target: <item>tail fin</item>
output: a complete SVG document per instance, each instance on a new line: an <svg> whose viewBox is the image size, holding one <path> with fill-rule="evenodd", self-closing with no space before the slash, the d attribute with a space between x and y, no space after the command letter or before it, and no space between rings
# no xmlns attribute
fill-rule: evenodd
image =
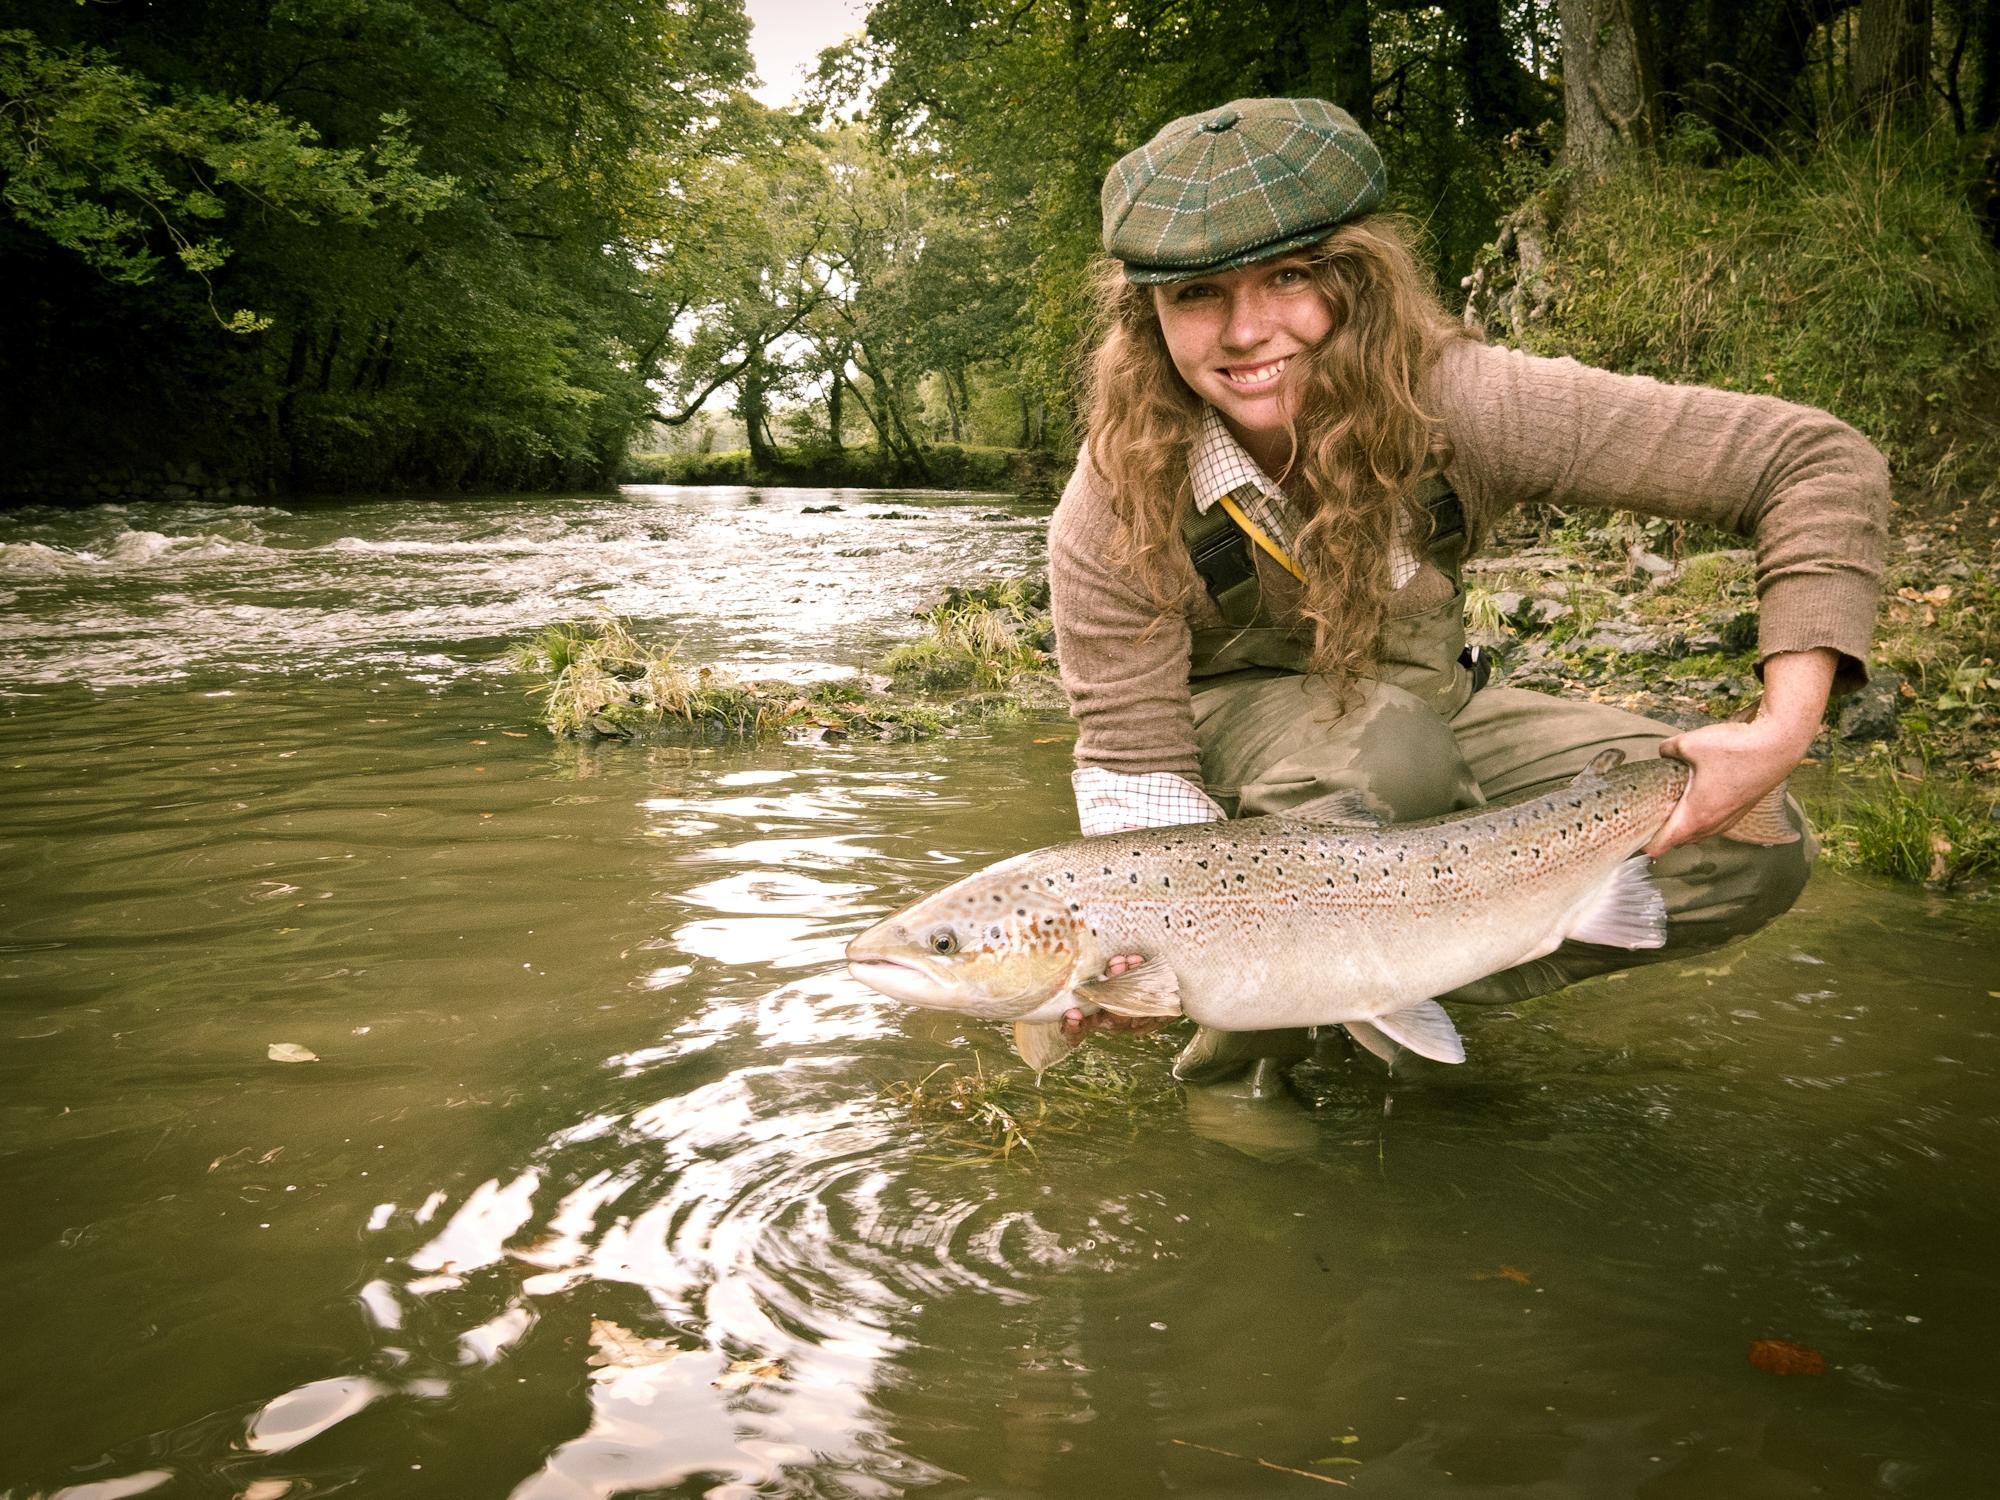
<svg viewBox="0 0 2000 1500"><path fill-rule="evenodd" d="M1747 844L1772 846L1796 843L1802 836L1791 822L1786 805L1786 786L1781 783L1722 831L1722 837Z"/></svg>

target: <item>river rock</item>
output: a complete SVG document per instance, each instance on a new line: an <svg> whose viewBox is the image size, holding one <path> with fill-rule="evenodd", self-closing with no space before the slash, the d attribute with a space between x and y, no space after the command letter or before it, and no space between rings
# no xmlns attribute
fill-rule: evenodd
<svg viewBox="0 0 2000 1500"><path fill-rule="evenodd" d="M1899 734L1898 716L1902 701L1903 675L1892 671L1882 671L1875 674L1867 684L1847 697L1841 708L1837 723L1840 739L1853 744L1894 740Z"/></svg>
<svg viewBox="0 0 2000 1500"><path fill-rule="evenodd" d="M1600 622L1583 638L1580 644L1611 649L1625 653L1663 654L1668 651L1668 639L1661 631L1634 621L1620 618L1611 618Z"/></svg>

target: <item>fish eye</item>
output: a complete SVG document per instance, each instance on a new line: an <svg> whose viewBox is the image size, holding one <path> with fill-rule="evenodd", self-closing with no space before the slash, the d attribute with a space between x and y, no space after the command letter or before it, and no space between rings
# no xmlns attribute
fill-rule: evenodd
<svg viewBox="0 0 2000 1500"><path fill-rule="evenodd" d="M933 953L940 955L950 955L958 951L959 941L954 931L947 927L940 927L931 933L928 940L928 945Z"/></svg>

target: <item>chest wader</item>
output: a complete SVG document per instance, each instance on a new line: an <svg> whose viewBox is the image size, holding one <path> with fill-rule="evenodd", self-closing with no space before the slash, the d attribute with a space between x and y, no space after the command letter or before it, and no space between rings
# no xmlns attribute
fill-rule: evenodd
<svg viewBox="0 0 2000 1500"><path fill-rule="evenodd" d="M1259 582L1253 540L1220 503L1203 515L1190 507L1182 522L1183 541L1224 623L1194 630L1189 675L1206 778L1218 802L1243 815L1277 810L1269 797L1284 789L1261 783L1249 798L1239 796L1273 739L1306 731L1327 700L1295 695L1283 685L1308 683L1313 627L1298 617L1283 623L1270 610ZM1449 597L1431 607L1385 621L1377 645L1375 678L1399 692L1372 694L1345 719L1345 729L1363 740L1386 736L1397 747L1370 777L1390 817L1422 816L1481 801L1453 750L1446 770L1431 742L1451 743L1447 725L1484 683L1490 663L1465 648L1462 571L1470 541L1461 502L1441 475L1420 486L1416 500L1430 521L1423 559L1450 583ZM1254 1065L1252 1088L1274 1085L1281 1065L1310 1053L1314 1042L1306 1029L1233 1034L1203 1027L1176 1059L1174 1074L1189 1083L1221 1082ZM1443 805L1402 805L1394 780L1406 778L1408 795L1447 798ZM1291 571L1290 561L1267 546L1266 550Z"/></svg>
<svg viewBox="0 0 2000 1500"><path fill-rule="evenodd" d="M1182 534L1196 568L1225 623L1193 631L1190 671L1191 689L1197 692L1227 674L1245 671L1307 673L1310 663L1313 629L1308 621L1281 624L1267 610L1257 575L1252 542L1221 504L1202 514L1191 508L1183 516ZM1426 561L1451 583L1451 597L1433 608L1386 620L1377 647L1378 679L1421 698L1440 718L1451 719L1485 680L1491 664L1465 646L1462 571L1469 543L1463 509L1451 485L1439 474L1421 484L1416 498L1430 520L1430 535L1423 548Z"/></svg>

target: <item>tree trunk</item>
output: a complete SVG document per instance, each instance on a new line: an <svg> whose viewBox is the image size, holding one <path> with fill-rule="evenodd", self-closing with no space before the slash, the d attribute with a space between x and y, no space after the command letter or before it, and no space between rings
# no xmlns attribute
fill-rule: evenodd
<svg viewBox="0 0 2000 1500"><path fill-rule="evenodd" d="M766 373L761 351L757 351L746 363L738 379L737 413L745 425L747 443L753 472L768 471L777 457L773 445L768 441L765 410L766 388Z"/></svg>
<svg viewBox="0 0 2000 1500"><path fill-rule="evenodd" d="M1455 36L1458 52L1458 72L1465 89L1476 129L1495 140L1532 123L1538 115L1533 99L1536 82L1521 64L1503 25L1501 0L1447 0L1443 7Z"/></svg>
<svg viewBox="0 0 2000 1500"><path fill-rule="evenodd" d="M1334 102L1351 114L1365 132L1374 128L1372 38L1367 0L1333 0L1327 25L1331 54Z"/></svg>
<svg viewBox="0 0 2000 1500"><path fill-rule="evenodd" d="M1927 100L1933 0L1862 0L1853 64L1853 103L1860 118L1873 124L1892 116L1920 114Z"/></svg>
<svg viewBox="0 0 2000 1500"><path fill-rule="evenodd" d="M1589 184L1604 178L1623 154L1650 150L1659 137L1660 120L1656 74L1638 0L1561 0L1565 124L1564 159L1578 183Z"/></svg>
<svg viewBox="0 0 2000 1500"><path fill-rule="evenodd" d="M1978 47L1980 90L1972 121L1974 128L1980 131L1993 130L2000 122L2000 0L1981 0Z"/></svg>
<svg viewBox="0 0 2000 1500"><path fill-rule="evenodd" d="M829 436L830 448L836 453L844 451L843 425L844 421L844 403L843 398L846 385L844 377L845 358L844 353L837 362L829 383L826 402L828 415Z"/></svg>

